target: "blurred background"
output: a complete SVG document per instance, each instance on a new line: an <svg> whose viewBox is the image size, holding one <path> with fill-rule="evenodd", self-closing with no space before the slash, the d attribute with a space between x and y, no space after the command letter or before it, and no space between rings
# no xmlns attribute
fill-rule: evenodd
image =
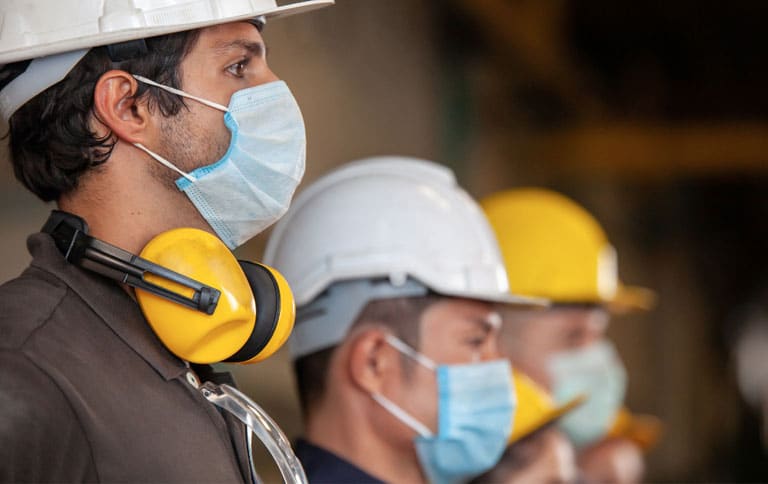
<svg viewBox="0 0 768 484"><path fill-rule="evenodd" d="M665 433L659 446L649 455L647 481L767 481L768 462L761 434L760 394L748 404L739 392L732 349L743 325L743 308L764 294L768 264L768 64L762 45L768 45L768 1L703 2L694 0L627 2L604 0L338 0L334 8L272 22L265 31L272 68L290 84L303 110L308 132L308 169L303 186L341 163L368 156L387 154L411 155L450 165L465 188L478 198L507 187L545 186L568 194L597 216L618 251L620 272L625 282L650 287L658 293L659 303L653 312L615 318L609 330L630 372L628 407L634 411L653 414L665 421ZM29 263L24 238L41 227L50 209L14 182L4 145L0 154L0 247L5 255L0 282L15 276ZM259 366L233 368L241 385L293 436L302 431L289 360L285 351ZM237 251L241 258L260 259L268 232ZM768 367L768 353L758 352L757 361Z"/></svg>

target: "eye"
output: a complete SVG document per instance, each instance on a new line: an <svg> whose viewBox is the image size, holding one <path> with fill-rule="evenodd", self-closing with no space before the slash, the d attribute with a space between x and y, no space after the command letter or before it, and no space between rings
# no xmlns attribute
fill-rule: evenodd
<svg viewBox="0 0 768 484"><path fill-rule="evenodd" d="M485 343L488 335L474 335L467 338L465 341L468 346L472 348L478 348L482 347Z"/></svg>
<svg viewBox="0 0 768 484"><path fill-rule="evenodd" d="M244 77L247 66L249 62L249 59L244 59L227 67L227 71L236 77L240 78Z"/></svg>

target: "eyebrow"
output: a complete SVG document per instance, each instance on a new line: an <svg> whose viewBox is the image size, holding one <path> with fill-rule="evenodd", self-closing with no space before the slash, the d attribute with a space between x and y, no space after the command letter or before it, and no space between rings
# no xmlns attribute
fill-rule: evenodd
<svg viewBox="0 0 768 484"><path fill-rule="evenodd" d="M213 47L214 52L219 55L226 55L230 51L238 49L247 51L255 56L266 56L267 52L267 45L263 42L254 41L239 39L231 41L221 41L214 44Z"/></svg>
<svg viewBox="0 0 768 484"><path fill-rule="evenodd" d="M489 334L499 327L494 324L486 317L474 317L471 319L475 326L475 329L481 329L485 334Z"/></svg>

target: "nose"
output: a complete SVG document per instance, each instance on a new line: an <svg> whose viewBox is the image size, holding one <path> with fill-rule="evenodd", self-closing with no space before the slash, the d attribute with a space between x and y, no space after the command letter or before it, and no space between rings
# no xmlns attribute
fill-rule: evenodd
<svg viewBox="0 0 768 484"><path fill-rule="evenodd" d="M483 346L481 350L476 353L473 359L476 362L492 360L502 358L502 353L501 351L499 338L498 333L490 338L488 340L487 344Z"/></svg>
<svg viewBox="0 0 768 484"><path fill-rule="evenodd" d="M264 71L257 81L254 85L258 85L265 84L276 81L281 80L269 67L265 67Z"/></svg>
<svg viewBox="0 0 768 484"><path fill-rule="evenodd" d="M593 309L586 317L585 327L587 336L591 339L594 340L601 338L606 332L609 320L608 313L602 309Z"/></svg>
<svg viewBox="0 0 768 484"><path fill-rule="evenodd" d="M279 77L270 69L268 69L269 79L268 83L269 82L273 82L279 80Z"/></svg>

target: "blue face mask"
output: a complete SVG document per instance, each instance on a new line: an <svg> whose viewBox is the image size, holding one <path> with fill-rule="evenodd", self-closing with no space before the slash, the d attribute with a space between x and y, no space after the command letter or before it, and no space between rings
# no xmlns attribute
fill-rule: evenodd
<svg viewBox="0 0 768 484"><path fill-rule="evenodd" d="M482 473L494 466L504 452L511 430L512 420L516 405L509 361L505 359L485 362L457 365L438 365L394 336L388 335L386 342L424 366L436 372L438 392L438 431L436 435L425 425L414 418L393 402L378 393L371 397L397 418L420 435L413 440L422 469L433 484L445 484L462 482Z"/></svg>
<svg viewBox="0 0 768 484"><path fill-rule="evenodd" d="M582 446L595 442L606 434L623 402L626 389L626 372L613 346L607 340L602 340L581 349L559 353L550 359L549 370L553 382L552 391L555 402L564 403L580 395L585 395L589 398L585 402L560 420L559 425L575 445Z"/></svg>
<svg viewBox="0 0 768 484"><path fill-rule="evenodd" d="M175 182L178 188L185 192L200 213L221 239L231 249L238 247L278 220L287 210L296 188L303 176L305 168L305 133L302 115L292 94L284 82L277 81L237 91L232 96L228 107L191 95L180 90L159 84L140 76L133 76L138 80L225 112L224 122L231 134L230 145L223 157L215 163L197 169L190 173L185 173L168 161L139 143L135 145L166 166L178 172L182 176Z"/></svg>

